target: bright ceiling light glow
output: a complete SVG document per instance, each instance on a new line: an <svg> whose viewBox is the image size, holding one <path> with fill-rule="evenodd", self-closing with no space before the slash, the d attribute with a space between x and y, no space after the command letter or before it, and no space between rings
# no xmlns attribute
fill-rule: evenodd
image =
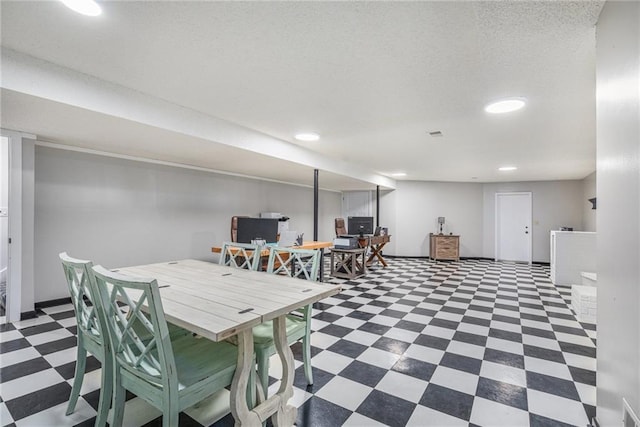
<svg viewBox="0 0 640 427"><path fill-rule="evenodd" d="M503 167L501 167L500 166L499 171L510 171L517 170L517 167L513 166L507 166Z"/></svg>
<svg viewBox="0 0 640 427"><path fill-rule="evenodd" d="M295 135L295 139L301 141L317 141L321 138L320 137L317 133L312 133L307 132L303 133L299 133Z"/></svg>
<svg viewBox="0 0 640 427"><path fill-rule="evenodd" d="M88 16L97 16L101 14L102 10L100 6L93 0L61 0L67 7L73 10L78 13Z"/></svg>
<svg viewBox="0 0 640 427"><path fill-rule="evenodd" d="M403 177L407 176L407 174L403 172L400 172L396 173L392 173L391 176L396 177Z"/></svg>
<svg viewBox="0 0 640 427"><path fill-rule="evenodd" d="M485 111L489 113L495 114L499 114L511 112L521 109L525 106L525 102L524 98L508 98L510 99L505 99L491 103L485 106Z"/></svg>

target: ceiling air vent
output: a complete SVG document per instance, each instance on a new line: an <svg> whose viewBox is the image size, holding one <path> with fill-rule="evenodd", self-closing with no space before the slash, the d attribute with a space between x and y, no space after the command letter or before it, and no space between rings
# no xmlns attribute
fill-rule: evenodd
<svg viewBox="0 0 640 427"><path fill-rule="evenodd" d="M428 134L432 137L443 137L443 133L440 131L433 131Z"/></svg>

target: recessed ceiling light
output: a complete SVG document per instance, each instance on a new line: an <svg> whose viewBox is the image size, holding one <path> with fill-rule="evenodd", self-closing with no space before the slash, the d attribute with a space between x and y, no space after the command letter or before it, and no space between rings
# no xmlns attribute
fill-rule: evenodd
<svg viewBox="0 0 640 427"><path fill-rule="evenodd" d="M88 16L97 16L101 14L102 10L100 6L93 0L61 0L67 7L73 10L78 13Z"/></svg>
<svg viewBox="0 0 640 427"><path fill-rule="evenodd" d="M296 140L303 141L316 141L320 139L320 136L316 133L312 133L307 132L303 133L299 133L294 136Z"/></svg>
<svg viewBox="0 0 640 427"><path fill-rule="evenodd" d="M508 98L491 103L485 106L485 111L489 113L496 114L506 113L518 110L525 106L525 98Z"/></svg>
<svg viewBox="0 0 640 427"><path fill-rule="evenodd" d="M399 172L395 173L391 173L391 176L396 177L403 177L407 176L407 174L403 172Z"/></svg>
<svg viewBox="0 0 640 427"><path fill-rule="evenodd" d="M507 166L503 167L501 167L500 166L499 171L510 171L517 170L517 167L513 166Z"/></svg>

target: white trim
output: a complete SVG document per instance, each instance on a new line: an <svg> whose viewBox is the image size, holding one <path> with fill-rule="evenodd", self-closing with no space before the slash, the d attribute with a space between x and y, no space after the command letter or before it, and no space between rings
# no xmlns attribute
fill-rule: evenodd
<svg viewBox="0 0 640 427"><path fill-rule="evenodd" d="M184 164L147 158L121 154L113 153L97 150L38 140L35 146L39 146L77 152L127 160L173 167L205 172L251 179L301 187L308 188L314 188L310 185L295 183L272 179L219 170ZM320 188L320 190L338 193L342 191L332 189Z"/></svg>
<svg viewBox="0 0 640 427"><path fill-rule="evenodd" d="M499 217L498 201L500 196L517 195L527 195L529 203L529 222L528 226L529 230L528 237L528 263L532 265L532 240L533 230L532 226L533 218L532 192L495 192L494 217L494 261L498 261L499 245L498 233Z"/></svg>
<svg viewBox="0 0 640 427"><path fill-rule="evenodd" d="M23 275L22 266L22 173L22 134L1 129L0 135L8 139L9 168L8 221L8 232L11 242L8 246L6 309L6 322L12 322L20 320L22 299L22 279Z"/></svg>
<svg viewBox="0 0 640 427"><path fill-rule="evenodd" d="M628 401L623 396L623 426L625 427L634 425L636 427L640 426L640 419L635 413Z"/></svg>
<svg viewBox="0 0 640 427"><path fill-rule="evenodd" d="M9 258L7 276L6 322L20 321L22 310L23 284L23 278L25 274L23 270L23 233L25 233L23 219L23 161L22 157L23 139L36 139L36 135L5 129L0 129L0 135L9 140L9 214L8 226L11 243L8 247Z"/></svg>

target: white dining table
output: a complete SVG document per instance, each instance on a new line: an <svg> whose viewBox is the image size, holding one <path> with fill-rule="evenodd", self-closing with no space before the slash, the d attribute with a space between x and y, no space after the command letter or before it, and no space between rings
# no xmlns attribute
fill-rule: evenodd
<svg viewBox="0 0 640 427"><path fill-rule="evenodd" d="M157 280L165 316L168 321L208 339L218 342L237 335L238 349L237 365L231 388L230 408L237 426L260 427L270 416L275 427L292 426L296 418L297 409L287 403L293 394L294 363L293 356L286 339L286 315L292 311L340 292L340 285L308 281L262 272L242 270L202 261L188 259L177 261L119 268L118 272L132 276L153 278ZM254 367L252 327L270 320L274 321L274 338L277 352L282 362L283 372L279 390L265 400L259 399L255 408L249 408L246 396L249 375Z"/></svg>

